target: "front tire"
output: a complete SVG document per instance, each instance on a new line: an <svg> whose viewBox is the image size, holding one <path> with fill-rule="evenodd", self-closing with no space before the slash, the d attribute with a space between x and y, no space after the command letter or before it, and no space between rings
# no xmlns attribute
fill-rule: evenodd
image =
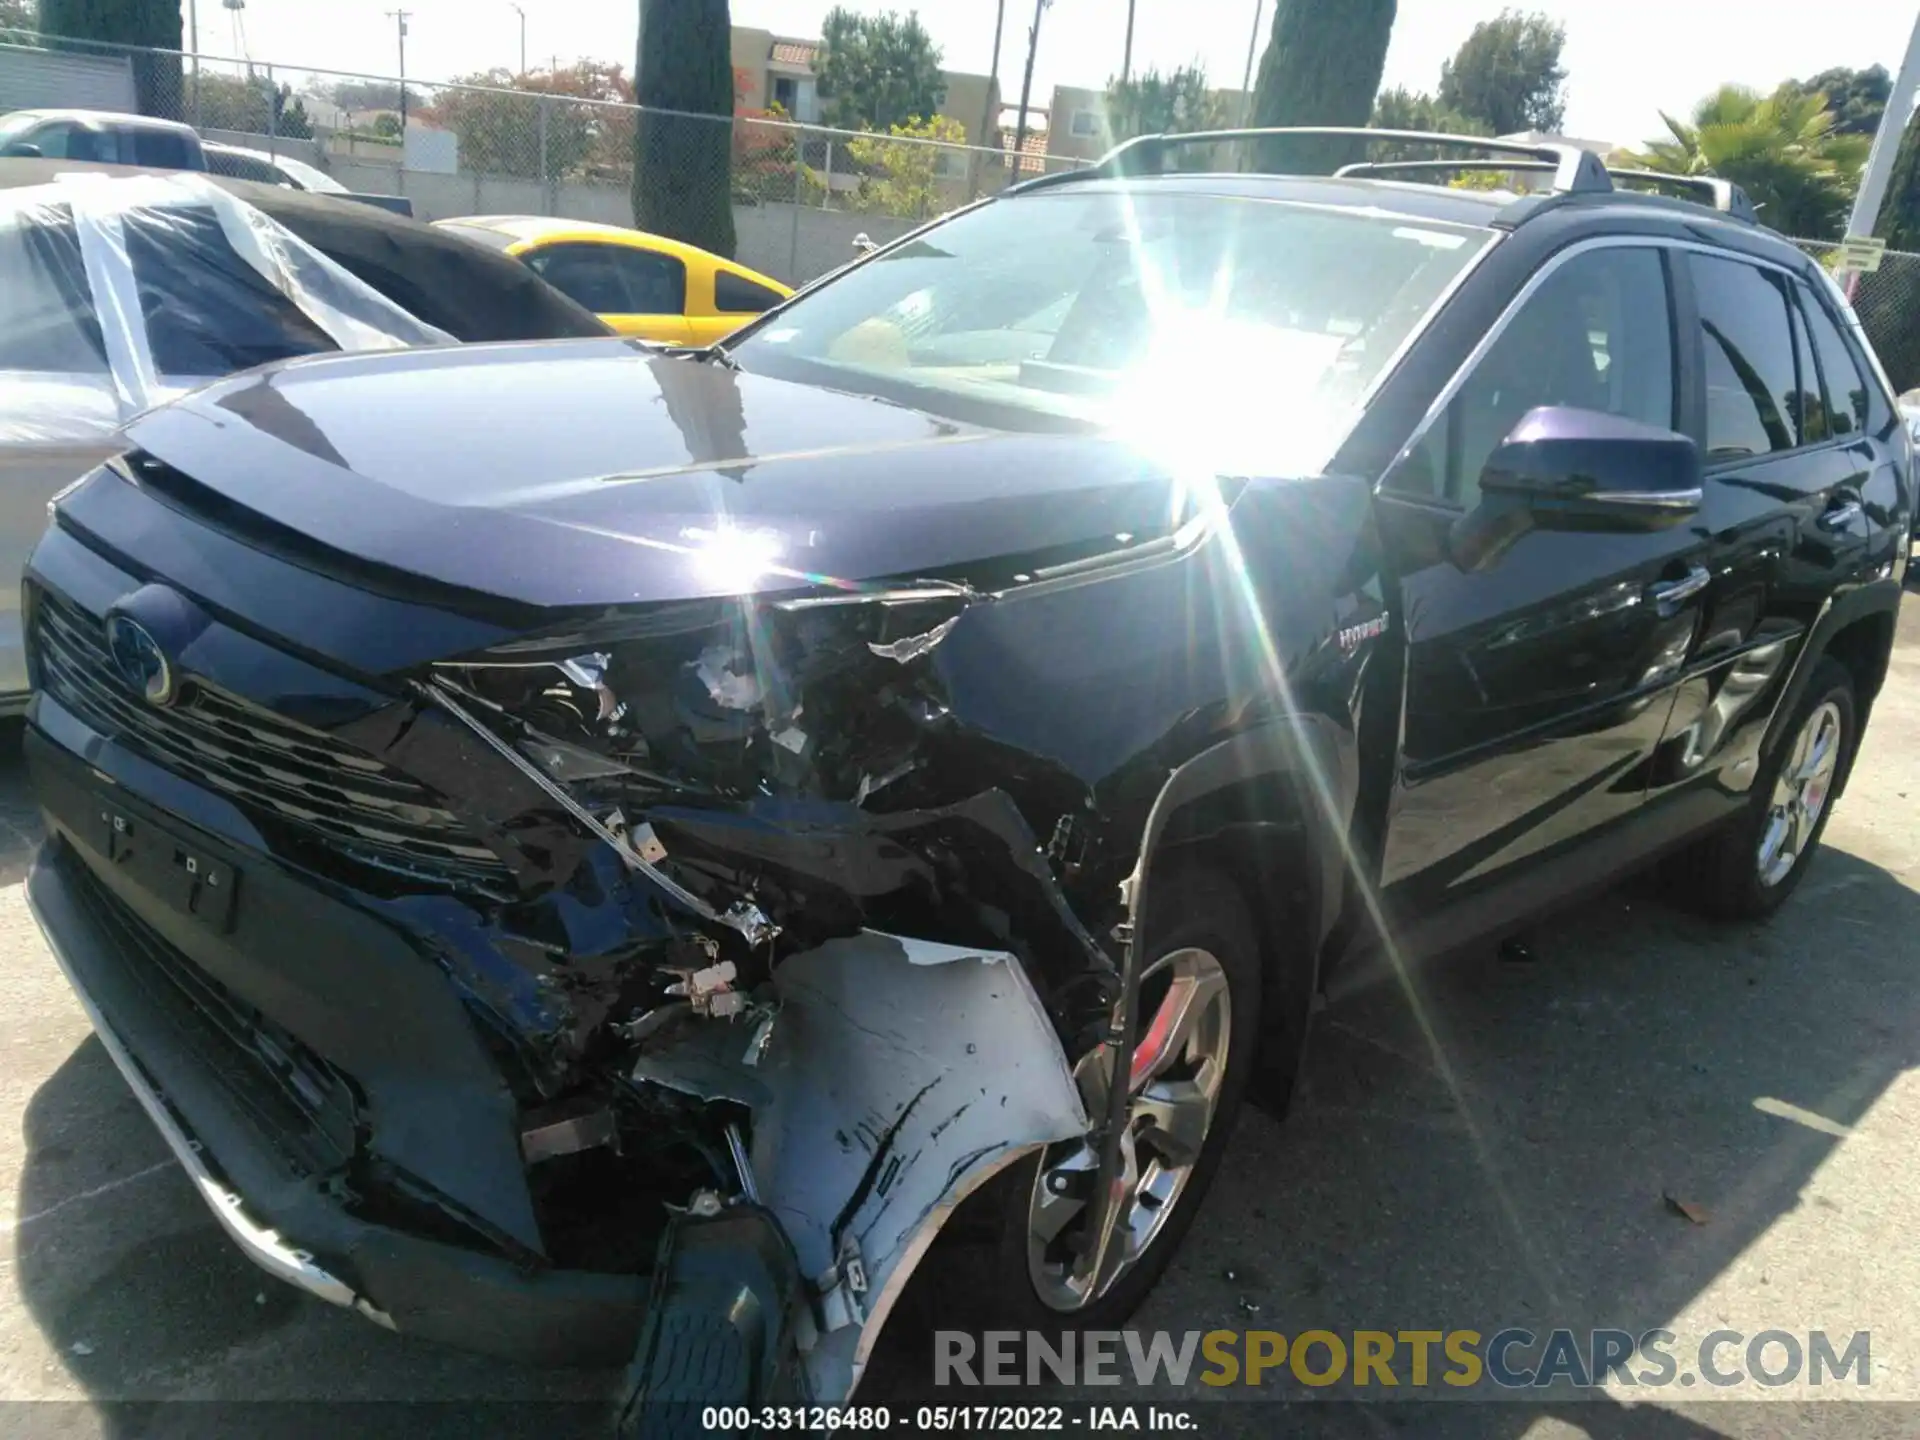
<svg viewBox="0 0 1920 1440"><path fill-rule="evenodd" d="M1761 919L1774 912L1800 883L1816 851L1859 739L1853 676L1840 662L1825 656L1817 663L1803 696L1772 755L1766 757L1745 808L1734 822L1702 844L1691 879L1693 899L1707 913L1720 919Z"/></svg>
<svg viewBox="0 0 1920 1440"><path fill-rule="evenodd" d="M1112 1241L1117 1261L1095 1286L1074 1278L1070 1259L1085 1233L1086 1195L1098 1166L1098 1152L1086 1138L1055 1144L1014 1166L988 1186L955 1225L978 1238L945 1254L939 1284L944 1325L1050 1331L1114 1328L1131 1316L1170 1264L1218 1168L1250 1076L1260 1033L1262 974L1255 929L1238 887L1214 871L1196 867L1171 874L1154 884L1143 975L1130 1124L1122 1149L1130 1196ZM1104 1115L1107 1075L1101 1049L1085 1058L1078 1071L1090 1115Z"/></svg>

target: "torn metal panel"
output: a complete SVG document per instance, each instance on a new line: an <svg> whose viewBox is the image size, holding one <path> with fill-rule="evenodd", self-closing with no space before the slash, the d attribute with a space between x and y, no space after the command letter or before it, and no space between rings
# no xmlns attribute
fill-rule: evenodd
<svg viewBox="0 0 1920 1440"><path fill-rule="evenodd" d="M824 1332L804 1360L816 1399L831 1404L852 1394L888 1313L918 1260L957 1200L993 1172L1031 1148L1085 1133L1089 1123L1065 1053L1022 966L1009 953L945 946L869 931L789 957L773 977L783 1007L759 1068L772 1100L754 1112L752 1167L763 1201L782 1222L801 1264L851 1322Z"/></svg>

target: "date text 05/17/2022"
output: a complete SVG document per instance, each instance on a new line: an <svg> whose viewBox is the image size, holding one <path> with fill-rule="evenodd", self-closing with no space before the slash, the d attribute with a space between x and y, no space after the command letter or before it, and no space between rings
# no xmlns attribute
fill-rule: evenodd
<svg viewBox="0 0 1920 1440"><path fill-rule="evenodd" d="M911 1411L885 1406L828 1407L824 1406L703 1407L701 1425L709 1433L793 1431L885 1432L896 1428L906 1433L961 1432L985 1433L1099 1431L1191 1432L1197 1429L1196 1417L1181 1408L1151 1405L1048 1405L939 1404L915 1406Z"/></svg>

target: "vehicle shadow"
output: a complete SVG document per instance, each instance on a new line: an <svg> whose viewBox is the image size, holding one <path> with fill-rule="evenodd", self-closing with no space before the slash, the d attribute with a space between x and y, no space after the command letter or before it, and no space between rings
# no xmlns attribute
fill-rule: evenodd
<svg viewBox="0 0 1920 1440"><path fill-rule="evenodd" d="M1479 1330L1623 1329L1637 1336L1682 1312L1780 1218L1804 1206L1839 1208L1812 1178L1841 1140L1779 1114L1775 1101L1849 1128L1920 1054L1920 897L1889 872L1843 851L1824 850L1791 901L1762 927L1717 926L1677 908L1648 877L1543 925L1519 963L1486 946L1336 1003L1319 1016L1302 1086L1284 1128L1260 1112L1244 1112L1225 1163L1173 1269L1131 1323L1142 1331ZM1585 1434L1710 1435L1745 1403L1662 1412L1561 1386L1546 1392L1438 1398L1420 1405L1288 1403L1286 1433L1518 1436L1567 1403ZM1257 1401L1416 1401L1446 1387L1410 1392L1403 1349L1398 1390L1308 1389L1290 1379L1255 1390L1201 1385L1078 1389L1073 1401L1230 1402L1201 1410L1207 1434L1270 1434L1278 1412ZM931 1389L932 1347L895 1336L871 1394L977 1400L1005 1393ZM1850 1332L1874 1323L1826 1293L1813 1314L1792 1299L1755 1325L1748 1305L1732 1324ZM1855 1405L1768 1406L1777 1421L1805 1409L1783 1433L1861 1432ZM1640 1401L1698 1399L1697 1392L1639 1390ZM1666 1197L1698 1207L1706 1223L1692 1224Z"/></svg>
<svg viewBox="0 0 1920 1440"><path fill-rule="evenodd" d="M16 883L26 875L41 838L40 818L28 792L22 747L23 722L17 718L0 718L0 887Z"/></svg>
<svg viewBox="0 0 1920 1440"><path fill-rule="evenodd" d="M1424 1329L1651 1329L1685 1308L1784 1214L1831 1201L1808 1183L1839 1140L1754 1104L1768 1097L1847 1127L1918 1057L1920 899L1892 874L1843 851L1828 850L1772 924L1729 929L1691 918L1642 882L1613 893L1538 930L1528 964L1473 951L1335 1005L1321 1016L1301 1092L1285 1128L1249 1109L1183 1252L1133 1324L1144 1331ZM15 1282L41 1333L113 1435L341 1433L605 1435L617 1376L531 1369L395 1337L263 1278L225 1242L96 1042L86 1042L41 1085L26 1108ZM1216 1390L1189 1383L1054 1393L1062 1402L1193 1404L1208 1435L1290 1433L1520 1437L1572 1397L1561 1390L1490 1403L1326 1404L1296 1385ZM870 1403L1006 1399L1006 1392L932 1390L929 1342L902 1331L885 1339L859 1398ZM1704 1437L1738 1406L1672 1413L1595 1397L1564 1413L1590 1436ZM1794 1434L1857 1423L1854 1406L1812 1407ZM1846 1314L1794 1312L1769 1323L1855 1328ZM1666 1205L1667 1194L1705 1209L1696 1226Z"/></svg>

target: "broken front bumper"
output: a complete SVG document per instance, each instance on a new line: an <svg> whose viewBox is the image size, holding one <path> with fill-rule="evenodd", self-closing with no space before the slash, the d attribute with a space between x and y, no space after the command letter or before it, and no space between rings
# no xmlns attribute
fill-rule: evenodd
<svg viewBox="0 0 1920 1440"><path fill-rule="evenodd" d="M648 1278L555 1269L531 1271L496 1256L357 1217L316 1177L299 1175L288 1160L334 1123L324 1096L308 1087L309 1110L298 1114L277 1103L275 1078L257 1073L232 1040L237 1000L161 932L167 914L94 846L92 820L106 803L136 824L155 817L150 808L30 726L26 738L28 760L50 834L26 887L36 918L109 1053L222 1225L251 1258L278 1277L408 1334L511 1358L557 1364L622 1364L629 1359L641 1327ZM351 911L255 860L245 874L250 910L245 926L277 931L277 944L246 933L234 937L263 960L255 985L292 984L318 967L388 972L393 979L373 1003L390 1012L431 992L404 993L406 979L426 969L395 935L354 923ZM434 1094L423 1085L395 1102L427 1115ZM430 1023L409 1032L416 1052L436 1037ZM457 1103L462 1075L442 1068L441 1081Z"/></svg>
<svg viewBox="0 0 1920 1440"><path fill-rule="evenodd" d="M780 1005L770 1033L718 1021L692 1028L692 1043L651 1053L635 1079L750 1107L755 1122L747 1169L753 1193L780 1225L809 1286L789 1325L811 1397L830 1402L853 1392L884 1321L944 1220L967 1194L1038 1145L1083 1134L1089 1125L1063 1049L1027 976L1011 955L865 932L791 956L775 973ZM35 915L109 1053L225 1229L254 1261L279 1278L399 1331L519 1359L575 1364L625 1363L639 1338L649 1277L530 1268L354 1216L324 1184L290 1175L286 1151L300 1138L278 1133L256 1092L267 1087L223 1057L232 1044L205 1012L238 1005L157 927L177 924L103 849L92 821L104 804L134 825L181 822L156 812L33 728L26 746L51 836L27 884ZM257 957L273 948L246 930L260 922L279 930L280 981L297 980L302 966L336 966L350 944L360 964L430 973L395 934L368 931L349 910L270 866L245 861L248 922L233 944Z"/></svg>

